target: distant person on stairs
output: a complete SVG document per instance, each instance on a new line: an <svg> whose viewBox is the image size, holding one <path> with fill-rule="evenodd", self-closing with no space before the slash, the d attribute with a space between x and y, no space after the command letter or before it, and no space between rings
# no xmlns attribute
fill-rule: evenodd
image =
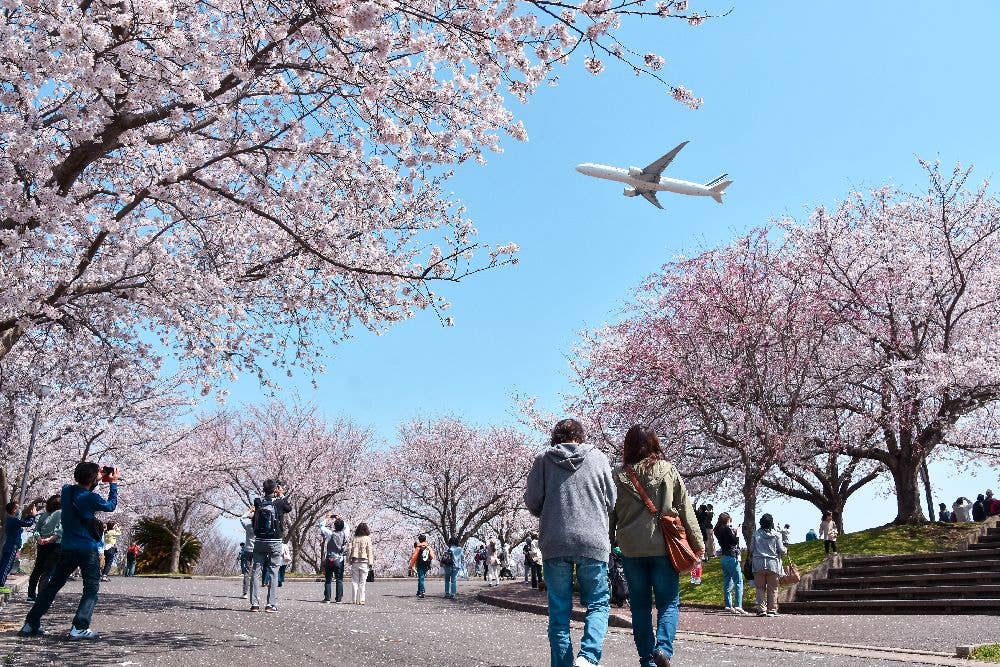
<svg viewBox="0 0 1000 667"><path fill-rule="evenodd" d="M985 494L984 506L989 517L990 516L996 516L1000 515L1000 500L994 498L992 489L988 489Z"/></svg>
<svg viewBox="0 0 1000 667"><path fill-rule="evenodd" d="M953 513L956 521L959 522L972 522L972 503L966 497L959 497L952 506Z"/></svg>
<svg viewBox="0 0 1000 667"><path fill-rule="evenodd" d="M973 521L980 522L985 521L988 517L988 513L985 506L985 497L983 494L979 494L976 501L973 503L972 514Z"/></svg>

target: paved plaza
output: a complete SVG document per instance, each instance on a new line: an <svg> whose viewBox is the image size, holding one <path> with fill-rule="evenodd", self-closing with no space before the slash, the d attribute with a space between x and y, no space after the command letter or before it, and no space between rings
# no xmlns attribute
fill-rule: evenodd
<svg viewBox="0 0 1000 667"><path fill-rule="evenodd" d="M248 613L246 602L238 597L238 580L153 579L137 577L104 583L93 626L106 637L97 643L70 642L64 638L80 589L79 582L69 584L46 619L49 637L24 639L14 636L26 609L24 601L9 604L0 614L0 655L5 666L62 665L304 665L373 666L380 665L544 667L548 660L545 617L488 606L474 597L483 584L465 582L458 602L435 597L419 600L413 597L414 581L388 580L370 584L368 606L319 604L323 585L312 581L286 581L278 614ZM924 662L878 660L833 654L823 649L775 650L761 647L767 642L678 639L674 665L780 665L784 667L928 664ZM614 629L608 634L602 666L631 667L637 663L629 630ZM440 581L434 581L429 588L436 594Z"/></svg>

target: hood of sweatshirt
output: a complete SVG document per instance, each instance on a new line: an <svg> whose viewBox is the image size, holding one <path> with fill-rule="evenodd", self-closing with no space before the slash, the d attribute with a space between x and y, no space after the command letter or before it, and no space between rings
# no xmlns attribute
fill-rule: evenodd
<svg viewBox="0 0 1000 667"><path fill-rule="evenodd" d="M547 458L555 464L567 470L574 471L578 469L583 463L587 455L595 449L591 444L564 443L550 446L546 454Z"/></svg>

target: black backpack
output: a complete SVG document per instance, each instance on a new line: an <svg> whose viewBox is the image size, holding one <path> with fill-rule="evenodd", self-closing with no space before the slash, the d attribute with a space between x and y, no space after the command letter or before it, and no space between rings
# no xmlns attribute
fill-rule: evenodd
<svg viewBox="0 0 1000 667"><path fill-rule="evenodd" d="M427 545L420 547L416 563L420 566L425 567L430 567L432 560L430 550Z"/></svg>
<svg viewBox="0 0 1000 667"><path fill-rule="evenodd" d="M256 537L265 538L271 538L276 534L278 529L277 512L275 507L273 498L266 497L255 499L255 510L253 520L253 528Z"/></svg>
<svg viewBox="0 0 1000 667"><path fill-rule="evenodd" d="M447 567L453 567L455 563L453 554L450 548L446 548L441 554L439 559L440 565Z"/></svg>

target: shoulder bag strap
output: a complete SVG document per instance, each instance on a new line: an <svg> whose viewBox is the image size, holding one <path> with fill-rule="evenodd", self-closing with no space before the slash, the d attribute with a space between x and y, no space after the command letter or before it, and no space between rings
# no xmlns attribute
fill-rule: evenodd
<svg viewBox="0 0 1000 667"><path fill-rule="evenodd" d="M660 519L660 513L656 508L632 466L627 466L625 469L633 485L640 495L646 508L655 518Z"/></svg>

